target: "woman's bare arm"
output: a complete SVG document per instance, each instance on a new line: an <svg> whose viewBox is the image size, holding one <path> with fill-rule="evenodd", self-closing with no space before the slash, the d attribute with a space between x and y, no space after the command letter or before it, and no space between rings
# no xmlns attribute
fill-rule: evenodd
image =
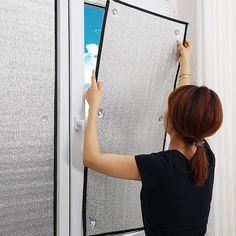
<svg viewBox="0 0 236 236"><path fill-rule="evenodd" d="M89 113L88 118L86 124L84 135L83 156L83 162L85 166L98 172L117 178L127 179L134 180L141 180L141 179L135 159L134 155L124 155L104 153L100 153L100 147L97 132L97 116L100 105L102 98L102 84L100 80L97 85L96 80L95 74L94 70L91 79L91 84L85 94L85 97L89 104Z"/></svg>
<svg viewBox="0 0 236 236"><path fill-rule="evenodd" d="M185 46L179 41L177 43L178 47L180 50L180 68L179 75L188 74L190 74L190 58L192 50L192 47L190 41L186 41ZM191 83L191 79L186 77L187 78L182 78L180 81L179 79L176 88L186 85L190 85Z"/></svg>

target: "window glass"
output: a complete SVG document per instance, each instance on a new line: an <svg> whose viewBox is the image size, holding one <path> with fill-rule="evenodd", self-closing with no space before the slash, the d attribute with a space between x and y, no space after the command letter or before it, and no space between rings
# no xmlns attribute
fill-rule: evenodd
<svg viewBox="0 0 236 236"><path fill-rule="evenodd" d="M104 13L104 8L97 7L89 5L85 5L84 12L85 32L84 31L85 36L84 41L84 52L85 72L84 76L85 80L84 87L86 90L90 84L91 80L91 74L93 69L95 69L97 60L98 49L100 40L102 24ZM85 105L86 112L86 116L87 116L88 110L88 106L87 101Z"/></svg>

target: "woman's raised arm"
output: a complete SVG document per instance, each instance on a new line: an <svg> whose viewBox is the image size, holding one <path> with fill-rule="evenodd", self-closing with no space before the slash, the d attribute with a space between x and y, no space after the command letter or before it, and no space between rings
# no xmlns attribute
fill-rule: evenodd
<svg viewBox="0 0 236 236"><path fill-rule="evenodd" d="M192 50L192 47L190 41L186 41L184 46L178 39L177 41L177 45L179 49L180 55L180 68L178 82L176 88L186 85L190 85L191 84L190 73L190 58Z"/></svg>

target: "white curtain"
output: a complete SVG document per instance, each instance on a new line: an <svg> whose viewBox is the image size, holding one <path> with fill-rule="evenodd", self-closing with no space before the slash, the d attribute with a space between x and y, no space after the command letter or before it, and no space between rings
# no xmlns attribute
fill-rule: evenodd
<svg viewBox="0 0 236 236"><path fill-rule="evenodd" d="M196 7L195 23L196 30L194 40L196 44L195 52L196 56L196 73L197 83L200 85L204 84L218 93L222 101L224 113L224 121L219 133L208 139L216 156L216 167L212 206L209 220L207 236L236 236L236 206L235 202L236 198L236 153L235 155L236 143L235 127L236 119L236 62L236 0L196 0Z"/></svg>

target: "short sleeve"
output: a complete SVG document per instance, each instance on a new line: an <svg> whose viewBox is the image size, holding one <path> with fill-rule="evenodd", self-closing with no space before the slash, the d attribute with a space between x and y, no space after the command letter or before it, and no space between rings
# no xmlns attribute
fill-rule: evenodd
<svg viewBox="0 0 236 236"><path fill-rule="evenodd" d="M167 164L161 155L157 153L153 153L149 154L142 154L136 155L134 156L136 161L137 166L140 174L141 180L143 185L151 185L157 182L163 175L167 168Z"/></svg>

